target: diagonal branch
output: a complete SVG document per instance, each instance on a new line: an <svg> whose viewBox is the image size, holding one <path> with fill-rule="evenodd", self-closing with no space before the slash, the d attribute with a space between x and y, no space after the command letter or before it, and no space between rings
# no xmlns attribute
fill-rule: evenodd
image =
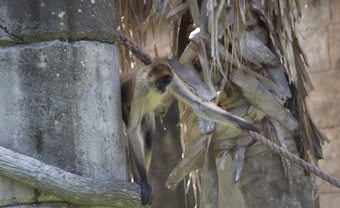
<svg viewBox="0 0 340 208"><path fill-rule="evenodd" d="M116 36L117 34L117 39L119 43L120 44L125 47L129 50L141 61L145 64L148 65L154 62L154 61L150 55L145 52L135 43L128 38L122 33L118 31L117 30Z"/></svg>
<svg viewBox="0 0 340 208"><path fill-rule="evenodd" d="M141 202L141 190L138 184L117 179L113 179L110 181L105 181L88 178L73 174L56 167L48 165L33 158L25 155L20 154L0 146L0 174L21 182L33 187L52 194L61 199L74 204L87 205L108 206L120 208L131 207L142 207Z"/></svg>

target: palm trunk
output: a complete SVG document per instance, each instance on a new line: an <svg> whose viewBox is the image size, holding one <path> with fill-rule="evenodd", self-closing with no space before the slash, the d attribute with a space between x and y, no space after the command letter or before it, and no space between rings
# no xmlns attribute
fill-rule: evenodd
<svg viewBox="0 0 340 208"><path fill-rule="evenodd" d="M257 143L247 151L240 181L241 190L247 207L257 208L258 207L289 207L296 208L300 207L307 208L314 207L315 194L316 194L314 177L305 173L304 170L288 160L270 152L262 143ZM297 149L293 135L275 121L271 120L271 122L266 121L266 125L271 133L271 138L282 146L286 148L291 152L297 155Z"/></svg>

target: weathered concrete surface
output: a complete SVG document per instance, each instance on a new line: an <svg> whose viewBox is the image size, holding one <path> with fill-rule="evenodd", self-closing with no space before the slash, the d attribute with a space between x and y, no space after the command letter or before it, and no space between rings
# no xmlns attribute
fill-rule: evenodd
<svg viewBox="0 0 340 208"><path fill-rule="evenodd" d="M58 41L51 41L24 45L4 47L0 48L0 115L0 145L20 153L25 154L73 173L97 179L109 180L113 178L126 179L126 169L121 167L125 162L125 153L122 139L120 93L118 57L116 47L112 45L96 42L81 41L73 43ZM26 198L28 202L39 199L40 193L27 186L19 185L12 181L0 176L0 196L16 197L11 201L19 201Z"/></svg>
<svg viewBox="0 0 340 208"><path fill-rule="evenodd" d="M315 89L311 94L310 98L308 100L309 105L313 119L315 123L318 127L325 128L331 128L335 127L340 126L340 93L339 94L340 84L339 80L340 78L340 70L333 70L325 72L314 74L311 76Z"/></svg>
<svg viewBox="0 0 340 208"><path fill-rule="evenodd" d="M0 45L11 45L9 44L15 42L15 38L6 32L6 30L2 28L0 28Z"/></svg>
<svg viewBox="0 0 340 208"><path fill-rule="evenodd" d="M40 41L57 39L74 40L93 40L111 43L115 43L115 32L116 28L115 19L115 2L110 0L75 0L71 1L67 0L36 0L34 1L20 0L14 1L1 1L0 11L0 44L5 45L19 43L37 42ZM1 35L1 33L7 33L8 36Z"/></svg>
<svg viewBox="0 0 340 208"><path fill-rule="evenodd" d="M74 206L73 204L71 207L69 203L42 203L40 204L34 204L30 206L33 208L79 208L83 206ZM12 206L8 206L7 208L25 208L25 206L23 205L16 205Z"/></svg>

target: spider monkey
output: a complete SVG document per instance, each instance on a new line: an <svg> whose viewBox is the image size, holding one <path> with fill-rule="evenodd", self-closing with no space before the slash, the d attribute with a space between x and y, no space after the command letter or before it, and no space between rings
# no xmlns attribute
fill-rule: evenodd
<svg viewBox="0 0 340 208"><path fill-rule="evenodd" d="M205 119L233 127L240 127L244 129L259 132L258 128L242 119L231 114L223 110L213 103L205 99L200 95L180 78L179 78L166 62L157 62L150 65L145 66L130 74L121 77L121 88L123 117L129 141L129 150L133 177L135 182L141 184L142 196L142 205L151 204L153 199L152 189L147 180L147 170L149 166L151 157L152 135L155 126L154 109L161 104L163 99L170 93L176 98L186 104L196 115Z"/></svg>

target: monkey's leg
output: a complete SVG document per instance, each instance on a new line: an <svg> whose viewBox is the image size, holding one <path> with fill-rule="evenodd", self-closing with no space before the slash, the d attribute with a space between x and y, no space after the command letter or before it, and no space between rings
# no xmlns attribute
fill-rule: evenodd
<svg viewBox="0 0 340 208"><path fill-rule="evenodd" d="M148 183L147 174L145 165L144 152L144 144L141 144L143 141L137 129L128 129L127 132L129 139L131 150L130 149L131 160L132 170L134 181L139 184L140 184L141 188L141 193L142 203L143 205L150 204L151 206L153 199L152 189L151 187Z"/></svg>
<svg viewBox="0 0 340 208"><path fill-rule="evenodd" d="M155 116L153 112L152 111L150 112L145 114L143 118L141 123L141 127L143 131L144 141L144 148L145 162L146 172L148 172L151 162L152 150L153 136L155 129Z"/></svg>
<svg viewBox="0 0 340 208"><path fill-rule="evenodd" d="M145 168L142 167L137 164L136 156L134 152L132 151L130 151L130 155L131 159L130 158L131 164L131 169L133 177L135 183L138 183L141 187L141 194L142 204L145 205L147 204L152 205L153 197L152 188L148 183L147 177L146 173ZM145 171L145 174L142 173L144 173Z"/></svg>

